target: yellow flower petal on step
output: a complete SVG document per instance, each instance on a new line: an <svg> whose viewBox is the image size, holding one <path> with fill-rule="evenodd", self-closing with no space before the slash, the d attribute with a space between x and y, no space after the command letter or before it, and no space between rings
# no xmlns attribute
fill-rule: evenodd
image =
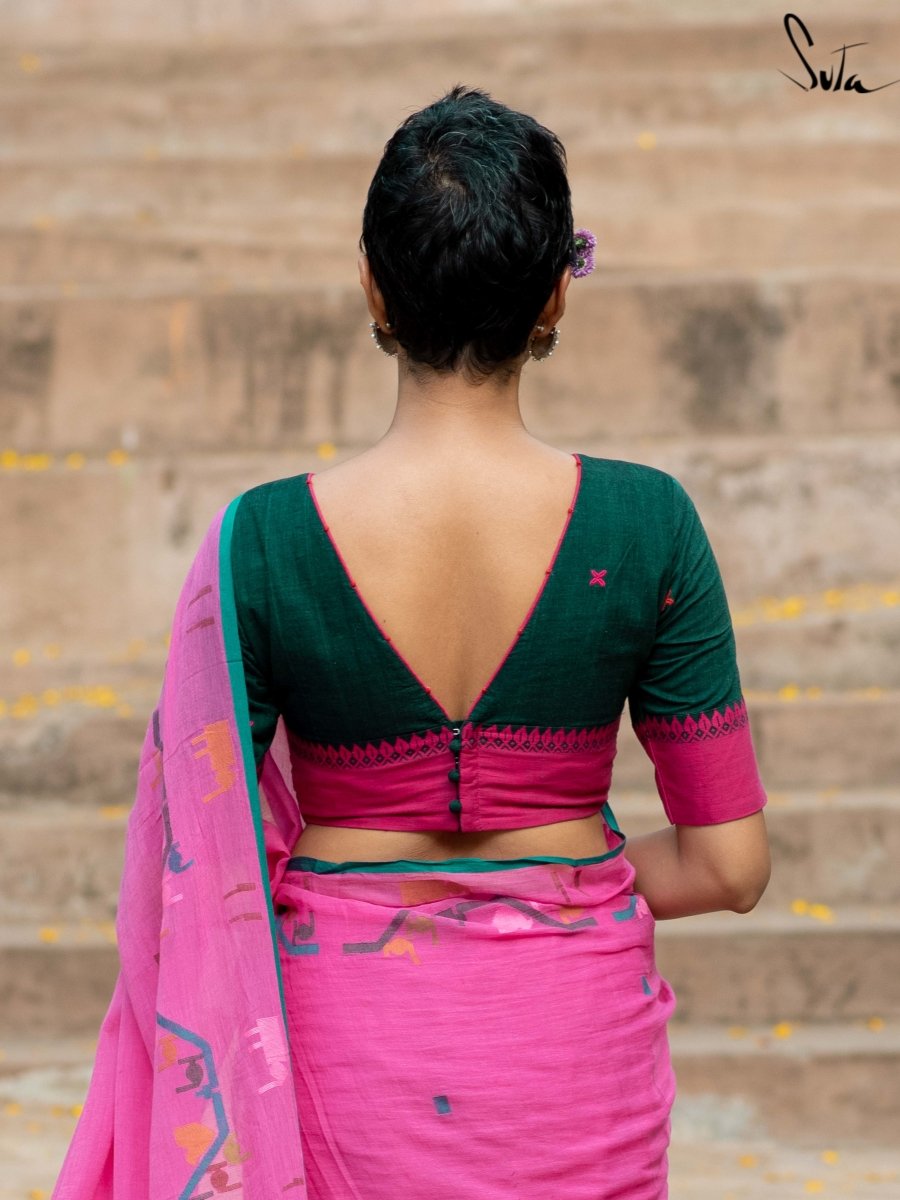
<svg viewBox="0 0 900 1200"><path fill-rule="evenodd" d="M106 456L107 461L110 465L118 467L126 464L129 460L129 456L126 450L118 448L108 452Z"/></svg>
<svg viewBox="0 0 900 1200"><path fill-rule="evenodd" d="M67 1107L59 1104L53 1104L51 1107L51 1115L55 1117L60 1117L65 1116L69 1113Z"/></svg>
<svg viewBox="0 0 900 1200"><path fill-rule="evenodd" d="M11 1101L13 1102L8 1102L3 1105L3 1113L7 1116L18 1116L21 1112L21 1105L17 1102Z"/></svg>
<svg viewBox="0 0 900 1200"><path fill-rule="evenodd" d="M746 1153L738 1156L738 1163L742 1168L751 1169L757 1167L759 1162L757 1155L750 1153Z"/></svg>
<svg viewBox="0 0 900 1200"><path fill-rule="evenodd" d="M70 1114L77 1117L81 1116L83 1109L83 1103L77 1103L69 1107Z"/></svg>
<svg viewBox="0 0 900 1200"><path fill-rule="evenodd" d="M656 147L657 141L656 133L646 130L639 133L636 140L637 146L643 150L650 150Z"/></svg>
<svg viewBox="0 0 900 1200"><path fill-rule="evenodd" d="M10 710L12 716L16 718L25 718L36 715L40 707L36 697L34 695L26 693L19 696L13 704Z"/></svg>
<svg viewBox="0 0 900 1200"><path fill-rule="evenodd" d="M100 807L100 814L107 819L119 819L127 816L129 812L129 806L122 804L117 805L106 805Z"/></svg>
<svg viewBox="0 0 900 1200"><path fill-rule="evenodd" d="M49 707L53 707L59 704L62 700L62 693L59 689L52 688L42 691L41 698L43 704Z"/></svg>
<svg viewBox="0 0 900 1200"><path fill-rule="evenodd" d="M46 1200L48 1194L44 1189L38 1188L31 1188L28 1193L28 1200Z"/></svg>
<svg viewBox="0 0 900 1200"><path fill-rule="evenodd" d="M36 1121L29 1121L26 1125L26 1132L33 1134L41 1133L42 1128L41 1124Z"/></svg>
<svg viewBox="0 0 900 1200"><path fill-rule="evenodd" d="M772 1032L775 1037L781 1039L789 1038L793 1035L794 1029L791 1023L787 1022L779 1022L772 1028Z"/></svg>
<svg viewBox="0 0 900 1200"><path fill-rule="evenodd" d="M896 590L889 590L881 593L881 602L887 606L894 607L900 605L900 591Z"/></svg>
<svg viewBox="0 0 900 1200"><path fill-rule="evenodd" d="M317 444L316 451L317 455L320 459L329 460L335 456L336 452L336 446L330 440Z"/></svg>
<svg viewBox="0 0 900 1200"><path fill-rule="evenodd" d="M821 1156L823 1162L827 1165L835 1165L839 1162L840 1156L838 1152L834 1150L824 1150Z"/></svg>
<svg viewBox="0 0 900 1200"><path fill-rule="evenodd" d="M33 73L39 70L41 66L41 59L39 55L32 52L23 52L19 57L19 66L22 71L26 73Z"/></svg>
<svg viewBox="0 0 900 1200"><path fill-rule="evenodd" d="M873 1016L866 1021L867 1028L871 1031L876 1032L881 1032L885 1026L884 1018Z"/></svg>
<svg viewBox="0 0 900 1200"><path fill-rule="evenodd" d="M801 915L808 913L809 909L809 904L805 899L799 898L791 902L791 909L794 914Z"/></svg>
<svg viewBox="0 0 900 1200"><path fill-rule="evenodd" d="M823 688L816 686L812 686L805 689L805 694L807 699L816 700L821 698L823 694Z"/></svg>
<svg viewBox="0 0 900 1200"><path fill-rule="evenodd" d="M58 941L60 936L59 929L54 926L42 926L38 932L39 940L50 943Z"/></svg>
<svg viewBox="0 0 900 1200"><path fill-rule="evenodd" d="M794 595L786 598L783 603L782 608L784 617L791 619L797 617L807 609L807 601L801 596Z"/></svg>
<svg viewBox="0 0 900 1200"><path fill-rule="evenodd" d="M801 693L801 689L795 684L787 684L778 689L778 695L781 700L790 702L798 699Z"/></svg>
<svg viewBox="0 0 900 1200"><path fill-rule="evenodd" d="M24 666L31 662L31 653L29 649L25 648L21 648L14 651L12 657L13 664L16 666Z"/></svg>
<svg viewBox="0 0 900 1200"><path fill-rule="evenodd" d="M845 592L840 589L828 589L823 596L823 600L826 606L833 608L839 608L845 601Z"/></svg>
<svg viewBox="0 0 900 1200"><path fill-rule="evenodd" d="M49 468L52 463L52 456L43 452L41 453L31 453L23 455L19 464L28 470L43 470Z"/></svg>
<svg viewBox="0 0 900 1200"><path fill-rule="evenodd" d="M809 914L815 919L831 923L834 919L834 914L832 909L828 905L820 903L816 903L809 906Z"/></svg>
<svg viewBox="0 0 900 1200"><path fill-rule="evenodd" d="M126 703L123 703L116 706L116 713L119 717L126 718L132 716L134 711L132 706Z"/></svg>
<svg viewBox="0 0 900 1200"><path fill-rule="evenodd" d="M818 1194L823 1192L825 1186L823 1181L818 1179L807 1179L804 1184L804 1191L808 1194Z"/></svg>

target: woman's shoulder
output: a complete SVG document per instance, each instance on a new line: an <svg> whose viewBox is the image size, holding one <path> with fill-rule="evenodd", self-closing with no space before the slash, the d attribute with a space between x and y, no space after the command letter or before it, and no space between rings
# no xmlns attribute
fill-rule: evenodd
<svg viewBox="0 0 900 1200"><path fill-rule="evenodd" d="M624 502L632 502L636 499L669 505L680 500L682 495L686 495L683 486L675 476L665 470L643 463L627 460L601 457L579 452L578 456L582 463L583 479L595 492L610 497L619 496Z"/></svg>
<svg viewBox="0 0 900 1200"><path fill-rule="evenodd" d="M293 502L297 494L301 494L306 489L309 471L293 475L281 477L254 485L237 494L235 498L239 508L250 510L258 510Z"/></svg>

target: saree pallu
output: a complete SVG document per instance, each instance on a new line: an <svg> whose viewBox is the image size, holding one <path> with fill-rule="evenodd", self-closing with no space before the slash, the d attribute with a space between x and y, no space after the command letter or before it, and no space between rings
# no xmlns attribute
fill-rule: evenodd
<svg viewBox="0 0 900 1200"><path fill-rule="evenodd" d="M51 1200L207 1200L228 1193L246 1200L306 1199L303 1158L292 1077L271 891L302 828L297 799L290 785L289 751L281 728L256 775L231 575L230 538L237 498L217 512L191 565L176 606L161 693L148 722L139 762L136 796L129 816L116 924L120 969L99 1036L88 1092Z"/></svg>
<svg viewBox="0 0 900 1200"><path fill-rule="evenodd" d="M288 860L274 898L307 1186L312 1200L538 1200L664 1200L670 1115L675 1088L665 1028L676 1001L654 962L654 920L643 897L632 890L634 870L618 849L603 857L332 863L304 856Z"/></svg>

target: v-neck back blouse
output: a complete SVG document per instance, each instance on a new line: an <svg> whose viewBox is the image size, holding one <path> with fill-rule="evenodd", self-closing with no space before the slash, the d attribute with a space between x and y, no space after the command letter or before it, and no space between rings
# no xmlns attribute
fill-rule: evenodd
<svg viewBox="0 0 900 1200"><path fill-rule="evenodd" d="M759 777L736 659L732 624L718 566L696 509L677 479L648 466L579 454L575 496L545 579L509 649L469 713L453 720L393 645L362 598L319 511L308 473L275 480L244 491L236 508L231 547L235 600L257 769L283 719L294 785L304 823L416 831L481 831L537 825L601 813L607 801L619 726L626 701L633 727L652 762L664 810L672 823L702 825L738 819L762 808L767 800Z"/></svg>

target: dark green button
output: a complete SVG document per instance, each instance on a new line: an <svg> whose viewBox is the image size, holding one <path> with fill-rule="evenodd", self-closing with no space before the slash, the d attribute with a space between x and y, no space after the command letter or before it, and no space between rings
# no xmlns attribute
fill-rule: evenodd
<svg viewBox="0 0 900 1200"><path fill-rule="evenodd" d="M448 772L448 778L450 781L455 783L459 781L460 777L460 771L458 767L452 767Z"/></svg>
<svg viewBox="0 0 900 1200"><path fill-rule="evenodd" d="M449 808L452 812L457 813L461 812L462 806L460 799L453 799L449 804Z"/></svg>
<svg viewBox="0 0 900 1200"><path fill-rule="evenodd" d="M461 736L454 736L448 743L450 750L455 754L461 749Z"/></svg>

